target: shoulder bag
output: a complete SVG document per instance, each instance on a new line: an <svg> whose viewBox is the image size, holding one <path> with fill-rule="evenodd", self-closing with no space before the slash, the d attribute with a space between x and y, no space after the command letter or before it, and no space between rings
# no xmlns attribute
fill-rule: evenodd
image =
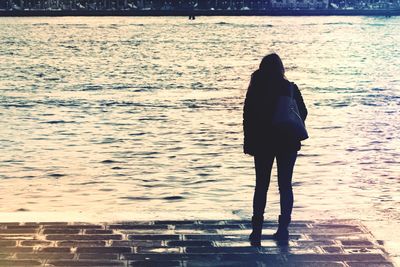
<svg viewBox="0 0 400 267"><path fill-rule="evenodd" d="M304 123L299 113L298 107L296 101L293 96L294 92L293 84L290 82L289 90L291 95L289 96L282 95L278 97L278 101L276 106L272 120L272 124L275 129L290 136L299 141L307 139L309 137Z"/></svg>

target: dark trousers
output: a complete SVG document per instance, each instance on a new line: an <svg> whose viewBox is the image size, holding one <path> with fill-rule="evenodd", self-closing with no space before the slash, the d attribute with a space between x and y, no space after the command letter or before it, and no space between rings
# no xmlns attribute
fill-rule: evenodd
<svg viewBox="0 0 400 267"><path fill-rule="evenodd" d="M266 155L257 155L254 157L256 176L256 183L253 201L253 216L263 216L266 204L267 193L270 181L271 172L274 160L276 157L278 173L278 183L280 195L280 203L281 215L285 216L291 216L293 204L292 178L294 165L297 157L297 151L292 152L288 152Z"/></svg>

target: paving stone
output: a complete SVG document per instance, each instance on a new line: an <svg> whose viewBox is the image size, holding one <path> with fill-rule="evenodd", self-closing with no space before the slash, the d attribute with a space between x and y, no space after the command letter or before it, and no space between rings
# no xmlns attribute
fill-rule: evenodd
<svg viewBox="0 0 400 267"><path fill-rule="evenodd" d="M312 240L310 241L304 240L296 241L298 240L294 241L293 242L292 246L305 247L309 247L324 246L328 246L337 245L337 243L333 240L322 240L316 241Z"/></svg>
<svg viewBox="0 0 400 267"><path fill-rule="evenodd" d="M364 248L366 247L356 248L354 247L350 248L344 247L343 249L345 253L353 254L355 253L359 254L364 253L374 254L378 254L382 253L381 249L375 248Z"/></svg>
<svg viewBox="0 0 400 267"><path fill-rule="evenodd" d="M0 259L5 259L10 257L14 254L12 253L1 253L0 251Z"/></svg>
<svg viewBox="0 0 400 267"><path fill-rule="evenodd" d="M161 221L154 221L154 224L171 225L189 224L193 224L196 222L193 220L184 220L180 221L174 220L163 220Z"/></svg>
<svg viewBox="0 0 400 267"><path fill-rule="evenodd" d="M104 223L96 223L80 222L73 222L68 225L73 226L77 226L81 227L82 225L85 229L86 226L89 226L89 228L104 228Z"/></svg>
<svg viewBox="0 0 400 267"><path fill-rule="evenodd" d="M247 262L257 261L271 263L283 263L281 255L269 254L253 253L249 252L251 253L222 253L218 255L219 260L222 261L249 261ZM273 265L267 265L270 266L275 266ZM203 254L198 254L201 255Z"/></svg>
<svg viewBox="0 0 400 267"><path fill-rule="evenodd" d="M218 230L216 229L191 229L187 228L189 229L174 229L173 232L175 234L184 234L184 235L188 234L195 235L193 234L202 235L217 234L218 232Z"/></svg>
<svg viewBox="0 0 400 267"><path fill-rule="evenodd" d="M125 266L125 262L120 261L106 260L55 260L49 260L46 264L46 266L68 266L72 267L79 266L96 266L94 267L101 266Z"/></svg>
<svg viewBox="0 0 400 267"><path fill-rule="evenodd" d="M167 229L135 229L137 230L129 229L113 229L114 233L124 234L127 235L175 235L177 234L175 230Z"/></svg>
<svg viewBox="0 0 400 267"><path fill-rule="evenodd" d="M338 246L325 246L321 248L325 251L323 252L332 253L343 253L343 251L342 247Z"/></svg>
<svg viewBox="0 0 400 267"><path fill-rule="evenodd" d="M283 255L290 254L294 255L297 254L322 254L323 252L324 251L320 248L318 247L309 248L295 247L285 246L287 247L282 246L278 246L278 253ZM271 248L265 248L267 249L261 248L261 252L262 251L265 253L270 253L269 250Z"/></svg>
<svg viewBox="0 0 400 267"><path fill-rule="evenodd" d="M350 267L394 267L394 264L387 262L351 262L347 261L346 264Z"/></svg>
<svg viewBox="0 0 400 267"><path fill-rule="evenodd" d="M166 246L166 244L164 245L162 244L166 243L160 240L133 240L125 241L127 240L119 241L115 241L113 240L111 244L111 246L122 246L141 247L161 247Z"/></svg>
<svg viewBox="0 0 400 267"><path fill-rule="evenodd" d="M49 246L53 243L51 241L37 240L22 240L20 243L21 246Z"/></svg>
<svg viewBox="0 0 400 267"><path fill-rule="evenodd" d="M358 226L354 225L313 225L312 228L308 228L308 230L316 230L324 232L348 232L361 233L365 233L365 230L362 228Z"/></svg>
<svg viewBox="0 0 400 267"><path fill-rule="evenodd" d="M222 220L199 220L198 219L197 224L215 224L222 225L226 224L226 221Z"/></svg>
<svg viewBox="0 0 400 267"><path fill-rule="evenodd" d="M370 235L364 234L354 234L354 235L350 233L345 235L339 234L333 234L327 235L322 233L320 234L306 234L303 236L307 237L308 240L320 241L327 240L359 240L357 241L368 240L370 237Z"/></svg>
<svg viewBox="0 0 400 267"><path fill-rule="evenodd" d="M304 228L305 228L309 227L310 223L303 222L303 223L300 221L293 221L295 222L291 222L289 226L289 229ZM278 222L275 225L276 227Z"/></svg>
<svg viewBox="0 0 400 267"><path fill-rule="evenodd" d="M245 235L249 236L250 232L251 234L251 229L217 229L217 234L226 235Z"/></svg>
<svg viewBox="0 0 400 267"><path fill-rule="evenodd" d="M194 224L190 225L184 224L180 224L175 226L175 229L242 229L241 226L242 225L236 224L225 225L215 224Z"/></svg>
<svg viewBox="0 0 400 267"><path fill-rule="evenodd" d="M229 224L243 224L250 223L251 225L251 220L224 220L224 223ZM269 221L265 221L264 224L268 224L270 223Z"/></svg>
<svg viewBox="0 0 400 267"><path fill-rule="evenodd" d="M178 235L129 235L128 238L130 240L179 240L180 238L180 236Z"/></svg>
<svg viewBox="0 0 400 267"><path fill-rule="evenodd" d="M16 241L12 240L0 240L0 247L9 246L14 246L16 245Z"/></svg>
<svg viewBox="0 0 400 267"><path fill-rule="evenodd" d="M59 234L61 235L47 235L46 238L48 240L121 240L123 236L119 235L63 235Z"/></svg>
<svg viewBox="0 0 400 267"><path fill-rule="evenodd" d="M66 222L42 222L34 223L36 222L31 222L27 224L31 224L47 225L59 225L57 226L63 225L67 225L70 223ZM24 223L26 224L28 223Z"/></svg>
<svg viewBox="0 0 400 267"><path fill-rule="evenodd" d="M342 235L347 234L345 235L352 234L356 234L363 233L363 231L359 229L347 228L297 228L293 229L289 229L290 233L299 234L297 233L306 234L315 234L313 235L321 234L325 235L329 234Z"/></svg>
<svg viewBox="0 0 400 267"><path fill-rule="evenodd" d="M283 265L289 267L343 267L345 266L344 263L340 262L287 262Z"/></svg>
<svg viewBox="0 0 400 267"><path fill-rule="evenodd" d="M132 252L132 247L78 247L76 250L77 253L119 253L128 253Z"/></svg>
<svg viewBox="0 0 400 267"><path fill-rule="evenodd" d="M85 224L80 224L66 225L62 225L64 226L49 224L51 225L44 225L44 229L61 229L59 228L66 229L101 229L105 226L101 225Z"/></svg>
<svg viewBox="0 0 400 267"><path fill-rule="evenodd" d="M37 233L38 229L32 228L24 228L20 229L0 229L0 235L3 234L33 234Z"/></svg>
<svg viewBox="0 0 400 267"><path fill-rule="evenodd" d="M380 261L384 262L386 261L385 257L381 254L303 254L295 255L291 254L286 256L289 261L358 261L363 262L376 261Z"/></svg>
<svg viewBox="0 0 400 267"><path fill-rule="evenodd" d="M184 261L184 266L191 267L202 267L206 266L211 267L241 267L245 266L248 267L272 266L277 267L283 267L283 265L279 265L274 262L273 263L254 261L243 261L235 260L231 261L227 260L221 261L210 261L199 260L195 261Z"/></svg>
<svg viewBox="0 0 400 267"><path fill-rule="evenodd" d="M298 241L305 240L303 235L295 234L289 234L289 240L291 241L295 241L300 240ZM262 238L262 240L272 240L273 238L273 236L271 235L264 235L263 233Z"/></svg>
<svg viewBox="0 0 400 267"><path fill-rule="evenodd" d="M113 234L113 230L96 229L86 229L84 232L84 234Z"/></svg>
<svg viewBox="0 0 400 267"><path fill-rule="evenodd" d="M71 249L67 247L41 247L43 248L39 248L38 252L52 252L63 253L67 253L71 252Z"/></svg>
<svg viewBox="0 0 400 267"><path fill-rule="evenodd" d="M35 239L35 233L33 234L0 234L0 240L31 240Z"/></svg>
<svg viewBox="0 0 400 267"><path fill-rule="evenodd" d="M51 253L47 252L47 253L42 252L38 252L36 253L16 253L16 256L14 256L18 259L72 259L74 258L74 254L70 253Z"/></svg>
<svg viewBox="0 0 400 267"><path fill-rule="evenodd" d="M276 229L276 224L265 224L264 222L263 226L263 230L270 229ZM247 222L248 223L244 223L240 224L241 228L243 229L243 228L251 230L252 228L252 227L251 223Z"/></svg>
<svg viewBox="0 0 400 267"><path fill-rule="evenodd" d="M145 225L150 225L154 223L151 221L135 221L133 220L127 221L121 220L123 221L115 221L110 224L116 224L133 225L140 225L138 224ZM110 225L106 223L106 227L108 225Z"/></svg>
<svg viewBox="0 0 400 267"><path fill-rule="evenodd" d="M7 229L19 230L22 229L35 230L39 229L39 228L38 224L37 226L29 225L7 225L6 228Z"/></svg>
<svg viewBox="0 0 400 267"><path fill-rule="evenodd" d="M183 250L183 248L177 247L138 247L137 249L137 253L181 253Z"/></svg>
<svg viewBox="0 0 400 267"><path fill-rule="evenodd" d="M146 267L178 267L182 266L180 261L162 261L145 260L141 261L129 261L128 266L137 267L137 266ZM204 265L205 264L201 265L204 266Z"/></svg>
<svg viewBox="0 0 400 267"><path fill-rule="evenodd" d="M118 260L119 258L119 254L117 253L97 253L97 250L96 253L80 253L78 256L79 259L103 259L114 260Z"/></svg>
<svg viewBox="0 0 400 267"><path fill-rule="evenodd" d="M16 222L1 222L0 225L0 227L11 225L19 225L22 223Z"/></svg>
<svg viewBox="0 0 400 267"><path fill-rule="evenodd" d="M213 246L218 247L246 247L251 246L250 242L249 240L235 241L230 240L228 241L213 241ZM264 241L262 243L262 247L267 247L271 246L272 242L274 245L272 246L276 247L276 242L272 241L271 240L271 244L266 244L269 243Z"/></svg>
<svg viewBox="0 0 400 267"><path fill-rule="evenodd" d="M184 239L187 240L207 240L214 241L233 240L248 240L249 235L220 235L216 234L212 235L193 235L187 234L189 235L184 235Z"/></svg>
<svg viewBox="0 0 400 267"><path fill-rule="evenodd" d="M350 228L357 227L359 228L360 226L358 222L356 223L342 223L338 222L322 223L317 223L315 222L310 224L313 228L319 228L317 227L324 228Z"/></svg>
<svg viewBox="0 0 400 267"><path fill-rule="evenodd" d="M0 253L8 253L25 252L33 252L33 247L0 247Z"/></svg>
<svg viewBox="0 0 400 267"><path fill-rule="evenodd" d="M121 255L121 259L126 260L142 260L163 261L167 261L174 260L172 261L189 260L218 260L218 256L216 255L191 254L177 253L168 253L164 254L160 253L122 253Z"/></svg>
<svg viewBox="0 0 400 267"><path fill-rule="evenodd" d="M23 266L27 267L36 266L40 266L43 264L38 260L23 260L11 259L9 260L0 260L0 266L8 266L6 267L15 266Z"/></svg>
<svg viewBox="0 0 400 267"><path fill-rule="evenodd" d="M192 246L200 247L201 246L211 246L214 244L210 241L205 241L197 240L195 241L191 240L189 241L169 241L168 240L167 245L170 246L187 247Z"/></svg>
<svg viewBox="0 0 400 267"><path fill-rule="evenodd" d="M108 229L168 229L168 225L159 225L161 224L153 225L140 225L142 224L134 225L116 224L110 224L112 225L108 225Z"/></svg>
<svg viewBox="0 0 400 267"><path fill-rule="evenodd" d="M45 229L43 230L43 234L73 234L77 234L82 230L78 229L67 229L57 228L55 229Z"/></svg>
<svg viewBox="0 0 400 267"><path fill-rule="evenodd" d="M257 253L259 252L259 248L255 247L187 247L186 250L187 253L203 253L207 254L222 253Z"/></svg>
<svg viewBox="0 0 400 267"><path fill-rule="evenodd" d="M94 241L86 241L82 240L84 241L57 241L57 246L62 247L95 247L104 246L106 245L106 241L102 240Z"/></svg>
<svg viewBox="0 0 400 267"><path fill-rule="evenodd" d="M357 241L359 240L342 240L341 243L345 246L354 246L371 247L375 245L370 241L366 240Z"/></svg>

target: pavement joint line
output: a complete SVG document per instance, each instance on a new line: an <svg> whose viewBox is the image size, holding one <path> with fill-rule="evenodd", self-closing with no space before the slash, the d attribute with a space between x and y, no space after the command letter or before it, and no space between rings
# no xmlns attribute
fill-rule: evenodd
<svg viewBox="0 0 400 267"><path fill-rule="evenodd" d="M129 234L120 232L120 231L115 230L114 229L112 234L120 234L121 236L121 240L129 240Z"/></svg>

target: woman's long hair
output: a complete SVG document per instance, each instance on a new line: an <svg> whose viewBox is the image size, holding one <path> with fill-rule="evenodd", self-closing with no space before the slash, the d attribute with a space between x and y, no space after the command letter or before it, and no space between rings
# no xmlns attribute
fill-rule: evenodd
<svg viewBox="0 0 400 267"><path fill-rule="evenodd" d="M264 76L265 74L267 79L275 80L286 79L285 74L285 70L282 61L279 56L275 53L271 53L273 54L266 55L262 60L259 67L259 70Z"/></svg>

